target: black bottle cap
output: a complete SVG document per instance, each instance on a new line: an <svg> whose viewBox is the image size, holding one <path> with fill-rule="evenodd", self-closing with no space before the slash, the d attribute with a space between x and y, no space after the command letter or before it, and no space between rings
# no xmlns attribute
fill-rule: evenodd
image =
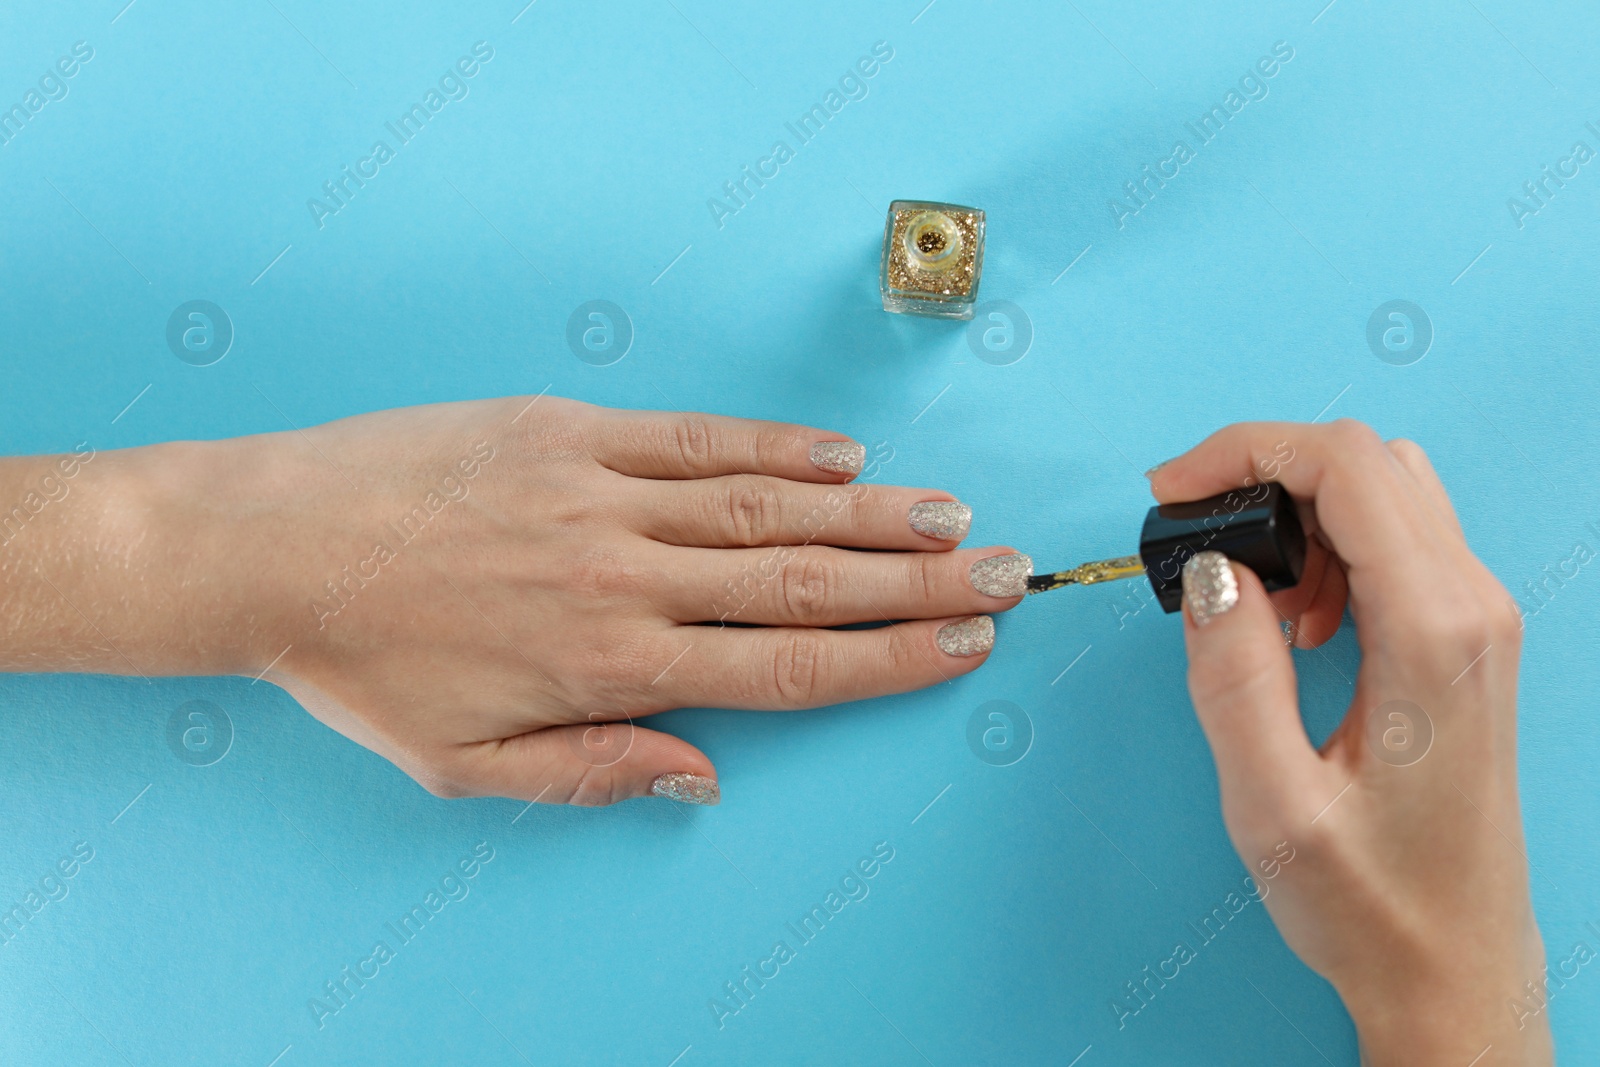
<svg viewBox="0 0 1600 1067"><path fill-rule="evenodd" d="M1182 596L1181 571L1188 559L1202 550L1215 550L1255 571L1269 593L1289 588L1299 583L1306 555L1306 538L1291 497L1279 483L1264 483L1198 501L1160 505L1149 509L1140 538L1140 557L1154 591L1167 614L1180 611Z"/></svg>

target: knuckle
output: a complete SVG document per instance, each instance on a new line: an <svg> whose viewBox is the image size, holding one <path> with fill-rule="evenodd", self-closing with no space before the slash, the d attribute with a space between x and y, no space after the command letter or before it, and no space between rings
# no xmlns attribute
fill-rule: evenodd
<svg viewBox="0 0 1600 1067"><path fill-rule="evenodd" d="M1525 625L1521 609L1515 599L1497 577L1484 570L1479 598L1484 625L1488 639L1496 649L1520 651Z"/></svg>
<svg viewBox="0 0 1600 1067"><path fill-rule="evenodd" d="M860 481L853 481L834 489L842 498L841 508L848 510L853 521L863 528L869 528L880 523L891 528L894 523L905 523L905 513L890 496L872 483Z"/></svg>
<svg viewBox="0 0 1600 1067"><path fill-rule="evenodd" d="M615 777L608 769L586 764L566 792L565 804L577 806L597 807L613 805L618 800Z"/></svg>
<svg viewBox="0 0 1600 1067"><path fill-rule="evenodd" d="M1403 461L1408 462L1427 462L1427 455L1424 449L1414 441L1406 438L1395 438L1386 443L1390 451Z"/></svg>
<svg viewBox="0 0 1600 1067"><path fill-rule="evenodd" d="M1421 661L1442 678L1457 678L1468 664L1509 638L1502 629L1515 631L1521 621L1498 617L1501 613L1491 611L1472 597L1460 597L1441 602L1417 626L1423 638Z"/></svg>
<svg viewBox="0 0 1600 1067"><path fill-rule="evenodd" d="M638 699L648 686L682 650L668 646L636 631L630 626L585 627L581 641L581 650L572 656L568 676L582 683L585 695L594 699L607 700L626 706L626 702Z"/></svg>
<svg viewBox="0 0 1600 1067"><path fill-rule="evenodd" d="M547 506L546 516L551 524L566 528L582 528L594 525L603 512L603 505L594 494L577 491L560 491L551 495Z"/></svg>
<svg viewBox="0 0 1600 1067"><path fill-rule="evenodd" d="M1445 647L1459 655L1475 656L1494 643L1495 627L1489 613L1482 608L1475 605L1450 614L1451 618L1442 626Z"/></svg>
<svg viewBox="0 0 1600 1067"><path fill-rule="evenodd" d="M539 397L541 417L516 418L511 428L505 434L509 449L514 456L526 459L553 460L587 460L593 453L593 441L597 427L590 405L555 397ZM527 409L528 402L518 397L513 414Z"/></svg>
<svg viewBox="0 0 1600 1067"><path fill-rule="evenodd" d="M753 435L752 443L755 465L762 470L779 470L788 465L787 460L796 454L804 454L800 432L796 429L783 426L773 426L760 429Z"/></svg>
<svg viewBox="0 0 1600 1067"><path fill-rule="evenodd" d="M866 529L872 526L870 504L864 497L864 487L860 482L828 489L820 499L819 506L830 522L840 522L848 529Z"/></svg>
<svg viewBox="0 0 1600 1067"><path fill-rule="evenodd" d="M914 639L908 636L903 626L884 628L888 635L883 654L883 662L891 678L899 680L921 675L928 670L928 654L920 649Z"/></svg>
<svg viewBox="0 0 1600 1067"><path fill-rule="evenodd" d="M780 572L779 594L786 614L795 623L801 625L818 625L829 617L833 599L832 593L835 582L828 565L816 557L802 554L791 561Z"/></svg>
<svg viewBox="0 0 1600 1067"><path fill-rule="evenodd" d="M573 555L560 563L567 587L589 595L620 597L638 594L649 585L649 577L641 567L615 548L607 545L594 545L576 550Z"/></svg>
<svg viewBox="0 0 1600 1067"><path fill-rule="evenodd" d="M1371 452L1382 447L1383 443L1378 433L1365 423L1349 418L1340 418L1329 425L1329 437L1340 453L1358 455Z"/></svg>
<svg viewBox="0 0 1600 1067"><path fill-rule="evenodd" d="M786 706L797 707L811 706L820 690L824 671L824 652L822 644L813 634L789 634L781 638L773 659L773 687Z"/></svg>
<svg viewBox="0 0 1600 1067"><path fill-rule="evenodd" d="M773 488L750 484L741 480L729 486L726 508L728 526L731 537L736 543L749 547L764 545L774 540L782 528L782 503L779 495Z"/></svg>
<svg viewBox="0 0 1600 1067"><path fill-rule="evenodd" d="M1489 615L1489 629L1496 646L1514 652L1520 651L1525 630L1522 615L1515 602L1508 593L1502 593L1501 598L1495 602L1505 605L1502 610L1490 610Z"/></svg>
<svg viewBox="0 0 1600 1067"><path fill-rule="evenodd" d="M709 421L702 415L687 413L679 416L673 424L674 443L684 463L692 469L705 469L713 459L715 450L715 435Z"/></svg>
<svg viewBox="0 0 1600 1067"><path fill-rule="evenodd" d="M941 586L942 568L947 562L947 558L929 553L919 553L911 561L909 578L911 585L920 592L923 602L934 603L939 599L938 594Z"/></svg>

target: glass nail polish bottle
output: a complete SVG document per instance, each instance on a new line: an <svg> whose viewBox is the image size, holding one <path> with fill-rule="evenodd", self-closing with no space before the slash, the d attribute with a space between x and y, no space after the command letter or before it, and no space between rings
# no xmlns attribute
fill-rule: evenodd
<svg viewBox="0 0 1600 1067"><path fill-rule="evenodd" d="M918 201L895 201L889 206L881 258L880 285L884 309L889 312L961 319L972 319L982 270L985 221L984 211L959 205Z"/></svg>

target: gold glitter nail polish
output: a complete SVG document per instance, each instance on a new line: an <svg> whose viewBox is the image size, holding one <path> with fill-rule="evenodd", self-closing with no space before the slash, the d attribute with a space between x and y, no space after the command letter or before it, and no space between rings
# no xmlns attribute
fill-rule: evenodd
<svg viewBox="0 0 1600 1067"><path fill-rule="evenodd" d="M659 776L652 782L651 791L655 796L690 804L715 805L720 802L720 789L716 780L687 772L670 772Z"/></svg>
<svg viewBox="0 0 1600 1067"><path fill-rule="evenodd" d="M983 262L985 215L981 210L958 205L917 201L893 201L888 211L881 257L880 286L885 311L964 320L973 317Z"/></svg>
<svg viewBox="0 0 1600 1067"><path fill-rule="evenodd" d="M995 630L993 619L985 614L942 626L934 636L940 650L951 656L966 657L988 652L994 646Z"/></svg>
<svg viewBox="0 0 1600 1067"><path fill-rule="evenodd" d="M916 533L939 540L958 542L965 538L970 528L972 513L971 508L957 501L926 501L913 504L908 513L908 524Z"/></svg>
<svg viewBox="0 0 1600 1067"><path fill-rule="evenodd" d="M1029 555L1017 553L985 557L973 563L969 569L969 579L974 589L983 594L994 597L1003 598L1023 596L1028 590L1028 580L1033 574L1033 561Z"/></svg>
<svg viewBox="0 0 1600 1067"><path fill-rule="evenodd" d="M1218 616L1230 611L1239 602L1239 587L1232 565L1226 556L1214 550L1198 552L1186 562L1181 572L1184 598L1197 625L1205 626Z"/></svg>
<svg viewBox="0 0 1600 1067"><path fill-rule="evenodd" d="M856 475L862 471L865 458L865 446L847 441L827 441L813 444L809 451L809 457L814 466L826 472Z"/></svg>

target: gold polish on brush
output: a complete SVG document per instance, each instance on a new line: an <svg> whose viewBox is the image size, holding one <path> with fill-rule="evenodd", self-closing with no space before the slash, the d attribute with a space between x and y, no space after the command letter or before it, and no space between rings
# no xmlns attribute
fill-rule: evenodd
<svg viewBox="0 0 1600 1067"><path fill-rule="evenodd" d="M1265 482L1198 501L1157 505L1148 510L1139 540L1139 554L1081 564L1071 569L1027 578L1026 593L1046 592L1070 585L1088 585L1145 574L1164 612L1180 612L1184 594L1182 579L1185 566L1201 553L1220 554L1255 571L1269 593L1289 588L1300 582L1308 544L1293 500L1279 483Z"/></svg>
<svg viewBox="0 0 1600 1067"><path fill-rule="evenodd" d="M1108 560L1088 562L1068 570L1030 577L1027 582L1027 593L1032 594L1054 590L1070 585L1086 585L1146 574L1140 556L1127 556Z"/></svg>

